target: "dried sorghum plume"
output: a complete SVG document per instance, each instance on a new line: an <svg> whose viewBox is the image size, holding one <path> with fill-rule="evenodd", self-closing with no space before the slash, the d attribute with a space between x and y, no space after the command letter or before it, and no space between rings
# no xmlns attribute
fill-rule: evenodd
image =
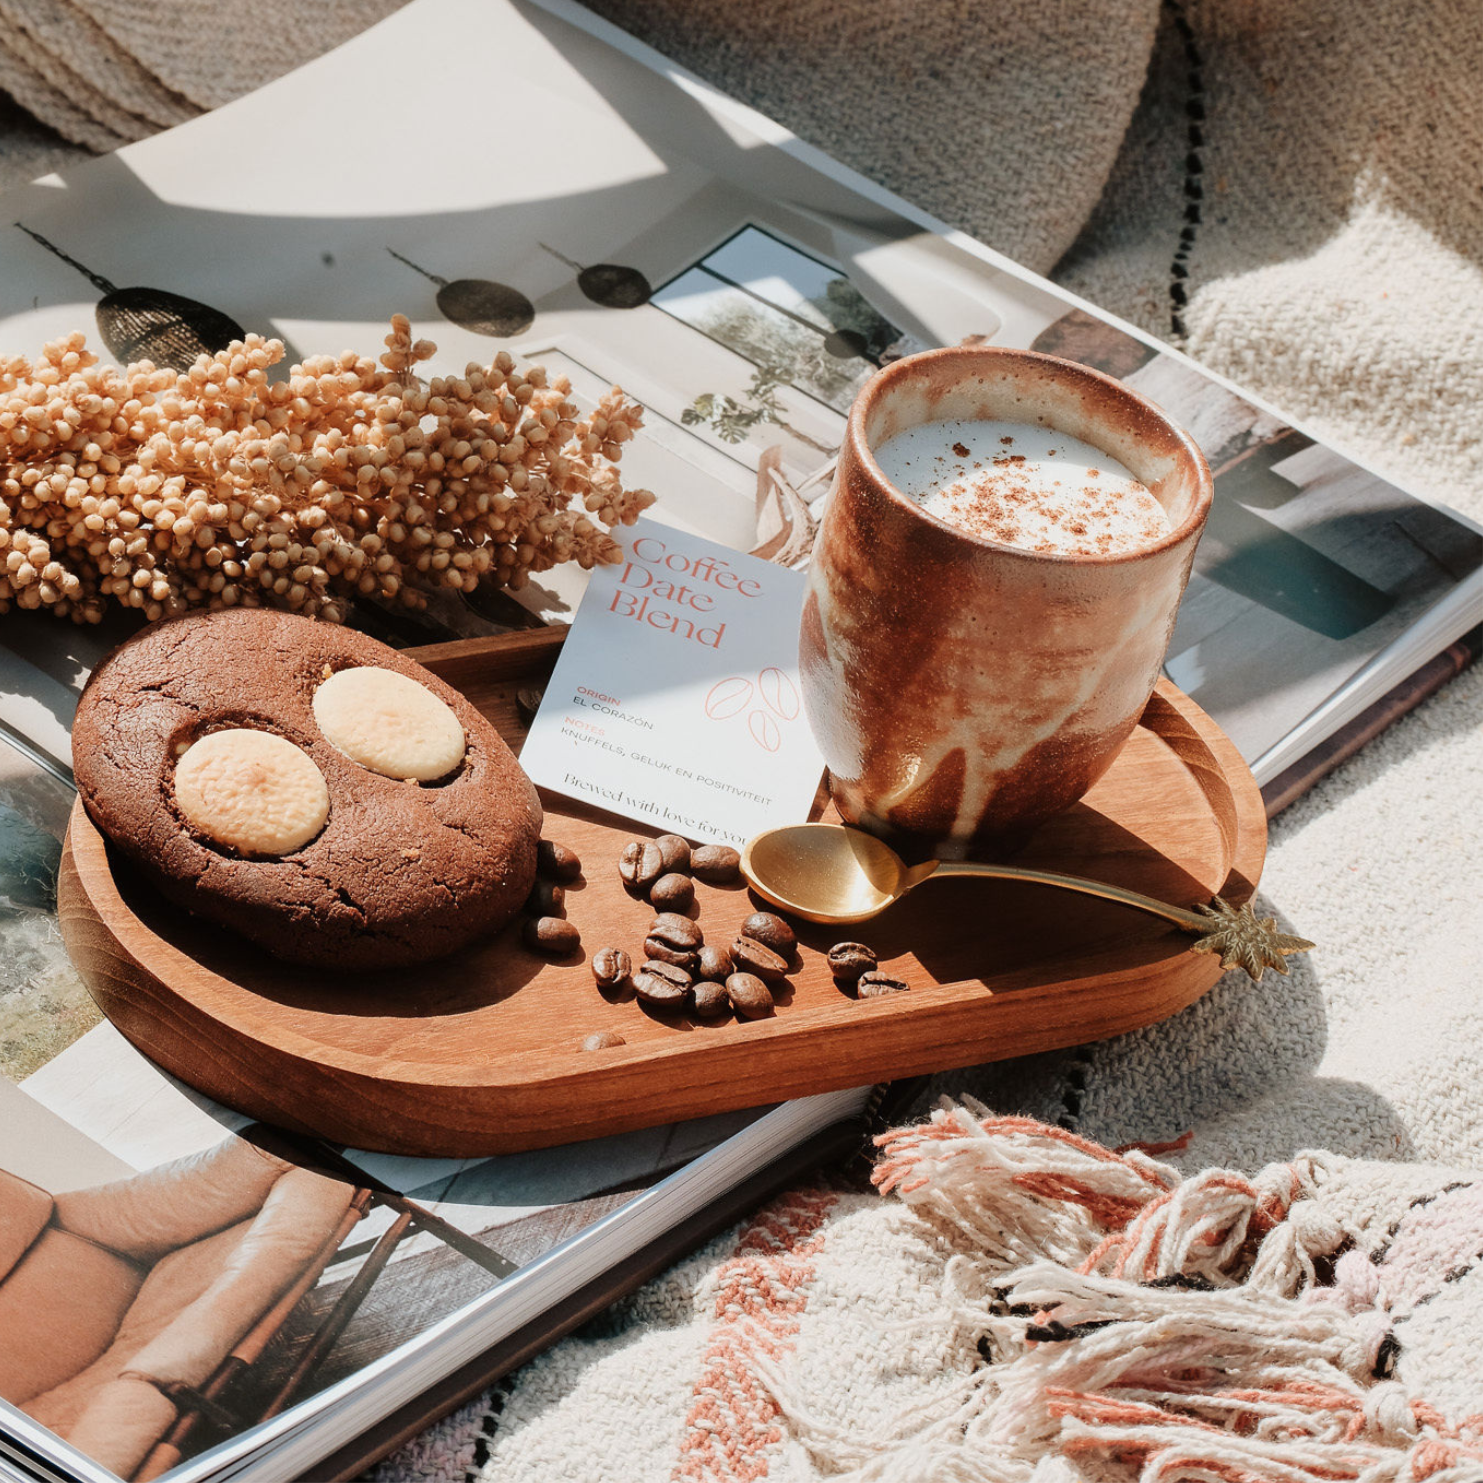
<svg viewBox="0 0 1483 1483"><path fill-rule="evenodd" d="M574 559L584 568L619 561L622 551L604 527L632 523L655 496L623 487L615 464L641 422L641 411L615 387L585 419L569 399L570 384L500 352L488 368L471 363L463 376L420 381L414 367L436 353L431 341L413 341L408 319L397 315L379 364L354 353L310 358L274 383L267 371L284 357L282 342L253 335L179 373L144 362L120 370L100 363L77 333L45 347L38 362L0 357L0 609L45 607L80 622L98 622L110 597L155 619L195 608L268 605L340 622L357 594L424 606L419 588L446 586L469 592L484 581L519 589L531 574Z"/></svg>

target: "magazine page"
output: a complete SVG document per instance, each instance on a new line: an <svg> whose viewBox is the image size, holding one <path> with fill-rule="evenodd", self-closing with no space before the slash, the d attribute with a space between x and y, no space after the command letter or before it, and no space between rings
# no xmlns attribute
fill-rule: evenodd
<svg viewBox="0 0 1483 1483"><path fill-rule="evenodd" d="M288 361L319 353L377 353L393 311L440 348L428 371L448 375L507 348L568 378L583 407L617 381L644 405L647 424L624 458L627 481L656 491L653 519L745 551L800 560L827 493L848 406L875 368L914 350L971 337L1076 358L1131 382L1192 429L1216 473L1217 501L1168 656L1168 673L1225 727L1262 778L1307 716L1339 714L1333 698L1361 672L1381 687L1418 631L1437 649L1479 620L1483 540L1469 524L1392 486L1165 350L791 145L780 132L679 77L656 77L634 45L616 51L576 9L460 0L417 0L360 38L258 93L185 126L9 196L0 236L0 350L33 358L46 341L82 328L105 355L120 354L122 290L153 288L285 341ZM418 1346L442 1338L545 1255L607 1225L669 1177L726 1178L703 1154L768 1119L759 1111L507 1159L438 1163L323 1149L309 1165L274 1136L168 1079L101 1020L63 952L55 923L55 878L69 798L65 736L85 675L137 619L120 612L96 630L16 611L0 617L0 725L25 745L0 749L0 1400L124 1477L255 1444L265 1426L283 1439L363 1380L370 1398ZM428 149L418 129L378 130L373 150L305 150L304 125L427 76L441 139L477 139L488 128L490 55L500 57L500 115L537 121L517 169L506 150ZM492 630L512 620L507 605L444 594L425 615L361 604L356 621L403 644ZM558 570L536 579L519 599L541 620L569 620L584 587L581 572Z"/></svg>
<svg viewBox="0 0 1483 1483"><path fill-rule="evenodd" d="M1191 427L1216 473L1217 498L1169 654L1168 673L1229 732L1262 779L1276 745L1358 673L1382 687L1476 622L1483 542L1473 527L1377 478L1138 332L1130 331L826 161L763 120L684 77L575 5L418 0L343 48L218 112L7 197L11 223L0 228L0 344L32 357L48 339L83 328L104 353L122 346L117 292L152 287L284 340L288 360L349 349L376 354L393 311L440 347L428 370L448 374L507 348L566 377L585 406L616 381L645 406L645 427L624 457L625 479L659 494L652 518L746 551L781 529L799 550L828 490L844 417L857 390L880 364L915 349L970 338L1077 358L1131 382ZM427 149L418 129L381 131L375 149L327 156L301 147L303 122L346 99L384 97L397 77L433 76L439 138L477 138L488 125L487 55L500 56L500 115L539 120L518 170L505 150ZM444 594L424 616L386 609L365 618L406 642L489 629L490 602ZM0 721L20 730L77 685L52 659L51 688L0 669ZM520 599L543 619L569 619L585 578L561 567L536 579ZM1461 583L1472 595L1423 633L1428 653L1408 653L1405 637Z"/></svg>
<svg viewBox="0 0 1483 1483"><path fill-rule="evenodd" d="M116 1474L100 1467L84 1454L59 1442L55 1435L31 1421L24 1413L0 1399L0 1480L9 1483L116 1483Z"/></svg>
<svg viewBox="0 0 1483 1483"><path fill-rule="evenodd" d="M386 1367L411 1373L412 1394L440 1374L419 1368L418 1348L483 1304L475 1351L499 1336L499 1314L486 1302L507 1281L726 1144L753 1165L776 1152L769 1140L734 1138L768 1122L765 1107L533 1153L475 1160L417 1160L314 1145L251 1122L163 1074L101 1017L67 958L54 917L61 820L51 776L0 742L0 1231L0 1400L125 1479L162 1470L250 1433L275 1416L291 1432L322 1398L350 1392ZM796 1103L785 1145L864 1101L849 1093L815 1109ZM742 1176L740 1163L716 1171L722 1188ZM538 1289L535 1313L563 1290Z"/></svg>

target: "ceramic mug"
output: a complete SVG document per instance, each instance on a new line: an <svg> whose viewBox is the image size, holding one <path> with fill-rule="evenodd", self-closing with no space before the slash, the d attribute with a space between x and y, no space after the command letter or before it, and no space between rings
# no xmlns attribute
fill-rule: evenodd
<svg viewBox="0 0 1483 1483"><path fill-rule="evenodd" d="M1076 802L1109 767L1140 716L1156 682L1213 492L1208 466L1195 442L1154 405L1116 380L1078 364L1027 351L965 345L928 352L888 364L863 388L849 416L833 488L815 547L801 629L800 658L805 708L829 769L831 790L841 815L919 855L1000 854L1018 846L1037 825ZM1039 425L1080 439L1117 460L1150 490L1165 511L1168 534L1123 554L1045 554L1003 545L946 524L897 491L883 475L871 451L907 427L949 419L989 419Z"/></svg>

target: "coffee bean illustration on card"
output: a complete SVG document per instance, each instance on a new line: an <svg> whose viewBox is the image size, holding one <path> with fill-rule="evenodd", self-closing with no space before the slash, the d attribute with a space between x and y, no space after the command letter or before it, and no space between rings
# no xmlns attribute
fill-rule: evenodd
<svg viewBox="0 0 1483 1483"><path fill-rule="evenodd" d="M752 698L753 686L751 682L741 677L729 677L716 683L706 695L704 706L706 717L716 721L727 720L740 714L746 709Z"/></svg>
<svg viewBox="0 0 1483 1483"><path fill-rule="evenodd" d="M776 752L781 744L780 732L774 719L761 710L753 710L748 717L748 727L754 741L766 751Z"/></svg>
<svg viewBox="0 0 1483 1483"><path fill-rule="evenodd" d="M769 666L760 671L757 682L758 694L768 709L782 721L791 722L797 719L801 712L801 698L795 682L785 671L775 666Z"/></svg>
<svg viewBox="0 0 1483 1483"><path fill-rule="evenodd" d="M735 675L716 683L707 694L704 705L706 717L714 721L724 721L746 714L746 724L753 741L766 752L777 752L782 743L781 726L796 721L801 713L801 700L795 683L785 672L773 665L760 670L755 682Z"/></svg>

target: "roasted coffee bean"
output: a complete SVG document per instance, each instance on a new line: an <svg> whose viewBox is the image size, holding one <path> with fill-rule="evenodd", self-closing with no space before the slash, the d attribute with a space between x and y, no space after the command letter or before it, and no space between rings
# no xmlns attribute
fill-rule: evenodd
<svg viewBox="0 0 1483 1483"><path fill-rule="evenodd" d="M738 1015L750 1019L764 1016L772 1012L774 1003L769 987L761 978L749 972L737 972L728 977L725 986L728 999Z"/></svg>
<svg viewBox="0 0 1483 1483"><path fill-rule="evenodd" d="M661 851L665 873L689 871L691 862L691 849L688 841L682 837L674 834L667 834L658 837L654 842Z"/></svg>
<svg viewBox="0 0 1483 1483"><path fill-rule="evenodd" d="M702 929L696 922L688 917L671 912L657 914L649 929L648 935L678 949L693 950L699 948L704 941Z"/></svg>
<svg viewBox="0 0 1483 1483"><path fill-rule="evenodd" d="M628 978L632 970L630 955L623 950L609 947L600 950L592 957L591 968L595 979L600 987L609 989L618 987Z"/></svg>
<svg viewBox="0 0 1483 1483"><path fill-rule="evenodd" d="M706 845L691 850L690 869L693 876L707 883L720 885L731 883L737 878L741 858L737 851L731 847L719 845Z"/></svg>
<svg viewBox="0 0 1483 1483"><path fill-rule="evenodd" d="M706 981L695 985L692 992L694 1011L697 1017L706 1018L716 1017L727 1011L730 1006L730 1000L724 982Z"/></svg>
<svg viewBox="0 0 1483 1483"><path fill-rule="evenodd" d="M786 957L797 948L797 940L794 931L782 918L770 912L755 912L748 916L741 925L740 933Z"/></svg>
<svg viewBox="0 0 1483 1483"><path fill-rule="evenodd" d="M571 882L581 875L581 861L574 851L556 842L543 839L538 843L537 860L537 873L542 877L561 882Z"/></svg>
<svg viewBox="0 0 1483 1483"><path fill-rule="evenodd" d="M667 912L682 913L694 903L694 883L684 874L673 872L662 876L650 887L648 895L651 904Z"/></svg>
<svg viewBox="0 0 1483 1483"><path fill-rule="evenodd" d="M879 970L872 970L864 973L857 982L857 994L861 999L908 991L910 986L905 980L890 972Z"/></svg>
<svg viewBox="0 0 1483 1483"><path fill-rule="evenodd" d="M593 1033L585 1038L581 1047L583 1051L592 1051L625 1045L626 1041L622 1035L614 1031L609 1030Z"/></svg>
<svg viewBox="0 0 1483 1483"><path fill-rule="evenodd" d="M788 967L786 960L767 946L749 937L741 936L730 945L730 954L738 970L745 974L751 974L769 983L779 981L785 977Z"/></svg>
<svg viewBox="0 0 1483 1483"><path fill-rule="evenodd" d="M679 987L689 988L693 980L692 975L683 967L660 960L647 960L642 966L641 972L648 973Z"/></svg>
<svg viewBox="0 0 1483 1483"><path fill-rule="evenodd" d="M545 956L562 957L577 951L581 942L579 931L570 921L553 915L527 919L522 934L526 947Z"/></svg>
<svg viewBox="0 0 1483 1483"><path fill-rule="evenodd" d="M834 978L841 983L854 983L865 973L875 969L878 965L877 955L871 948L859 942L841 942L828 949L827 960Z"/></svg>
<svg viewBox="0 0 1483 1483"><path fill-rule="evenodd" d="M638 890L645 891L664 873L662 852L654 842L634 840L625 845L619 859L619 873L624 882Z"/></svg>
<svg viewBox="0 0 1483 1483"><path fill-rule="evenodd" d="M532 916L564 916L565 887L551 880L537 879L525 903L525 911Z"/></svg>
<svg viewBox="0 0 1483 1483"><path fill-rule="evenodd" d="M698 964L698 952L692 949L674 948L659 938L651 936L645 939L644 950L647 957L656 961L673 964L684 969L688 972L693 972Z"/></svg>
<svg viewBox="0 0 1483 1483"><path fill-rule="evenodd" d="M528 725L532 722L544 697L544 687L524 687L516 691L517 707L522 718Z"/></svg>
<svg viewBox="0 0 1483 1483"><path fill-rule="evenodd" d="M724 948L708 944L700 947L698 951L696 972L698 977L705 980L723 981L736 970L730 954Z"/></svg>
<svg viewBox="0 0 1483 1483"><path fill-rule="evenodd" d="M674 1007L686 1002L691 990L691 976L679 967L664 962L648 961L632 980L637 998L657 1007Z"/></svg>

